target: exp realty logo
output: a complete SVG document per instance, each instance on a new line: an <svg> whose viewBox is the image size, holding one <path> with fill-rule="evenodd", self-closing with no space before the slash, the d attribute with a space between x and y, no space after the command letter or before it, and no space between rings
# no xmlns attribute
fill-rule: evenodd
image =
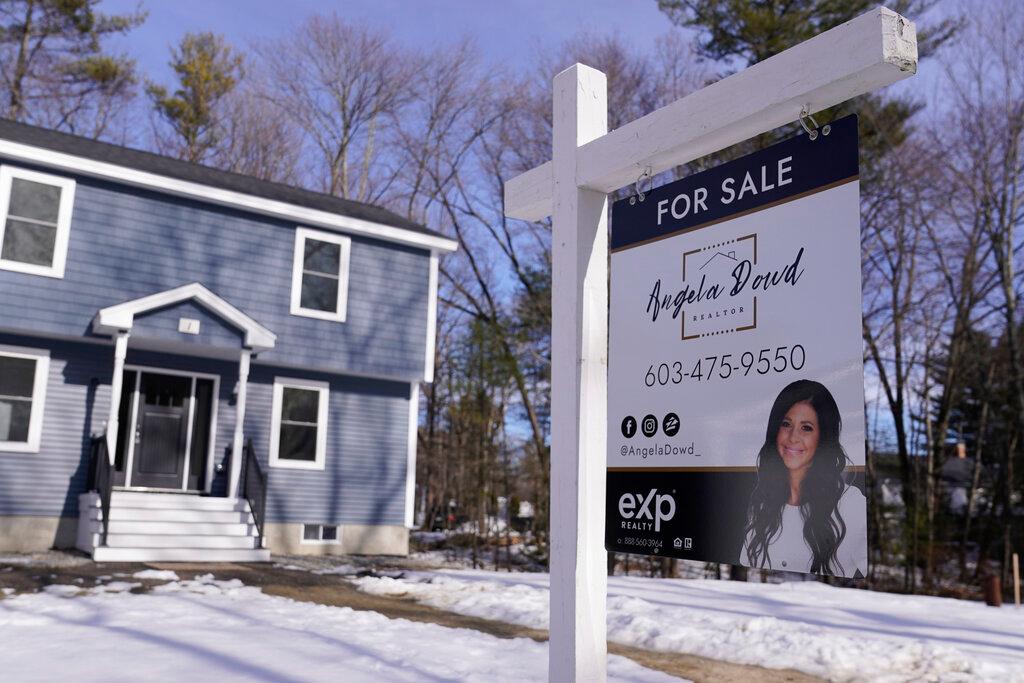
<svg viewBox="0 0 1024 683"><path fill-rule="evenodd" d="M618 500L618 511L622 519L620 528L629 530L650 531L660 532L662 522L673 520L676 510L676 504L672 495L659 493L656 488L652 488L648 493L624 493Z"/></svg>

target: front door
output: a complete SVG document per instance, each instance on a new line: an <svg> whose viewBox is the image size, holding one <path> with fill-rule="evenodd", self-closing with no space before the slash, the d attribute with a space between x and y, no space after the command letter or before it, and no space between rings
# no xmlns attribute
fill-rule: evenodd
<svg viewBox="0 0 1024 683"><path fill-rule="evenodd" d="M135 446L132 466L131 485L137 487L181 489L183 484L189 422L189 411L192 382L190 377L143 372L141 378L138 397L139 401L135 435Z"/></svg>

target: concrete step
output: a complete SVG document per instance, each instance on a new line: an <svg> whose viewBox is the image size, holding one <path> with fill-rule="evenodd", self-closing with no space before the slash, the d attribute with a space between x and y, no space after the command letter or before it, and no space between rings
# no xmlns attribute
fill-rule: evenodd
<svg viewBox="0 0 1024 683"><path fill-rule="evenodd" d="M265 549L224 549L187 547L145 548L132 547L128 548L98 547L93 552L93 559L97 562L153 562L157 561L174 562L270 562L270 551Z"/></svg>
<svg viewBox="0 0 1024 683"><path fill-rule="evenodd" d="M256 536L226 535L188 535L108 533L107 546L113 548L195 548L218 549L255 549L259 540Z"/></svg>
<svg viewBox="0 0 1024 683"><path fill-rule="evenodd" d="M122 520L112 519L109 525L108 535L113 533L124 534L171 535L216 535L251 536L256 533L256 526L251 523L227 523L207 522Z"/></svg>
<svg viewBox="0 0 1024 683"><path fill-rule="evenodd" d="M123 521L204 522L209 523L252 523L252 517L248 510L240 511L202 510L155 508L136 508L112 505L110 511L110 522ZM101 511L97 509L94 518L101 518Z"/></svg>
<svg viewBox="0 0 1024 683"><path fill-rule="evenodd" d="M217 497L204 497L193 495L168 494L114 491L111 496L111 507L120 507L166 509L213 510L222 511L248 511L248 505L245 499Z"/></svg>

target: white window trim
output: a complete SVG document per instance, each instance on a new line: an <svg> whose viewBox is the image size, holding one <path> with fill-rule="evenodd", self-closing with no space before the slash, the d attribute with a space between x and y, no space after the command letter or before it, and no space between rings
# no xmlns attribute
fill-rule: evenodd
<svg viewBox="0 0 1024 683"><path fill-rule="evenodd" d="M272 398L272 421L271 440L269 446L269 467L294 469L325 470L325 461L328 421L329 383L304 379L281 377L275 377ZM279 448L283 395L284 387L319 391L318 410L318 423L315 461L302 461L279 458Z"/></svg>
<svg viewBox="0 0 1024 683"><path fill-rule="evenodd" d="M30 348L0 345L0 355L10 357L30 359L36 361L31 408L30 413L28 437L28 442L0 441L0 452L27 453L38 453L40 448L44 410L49 373L49 351Z"/></svg>
<svg viewBox="0 0 1024 683"><path fill-rule="evenodd" d="M338 545L341 541L341 535L342 525L338 524L304 523L299 525L300 544L305 545ZM306 539L304 531L306 526L314 526L318 527L318 532L321 538L315 539ZM324 526L332 526L336 528L336 538L332 540L326 540L322 538Z"/></svg>
<svg viewBox="0 0 1024 683"><path fill-rule="evenodd" d="M351 239L345 236L300 227L296 229L294 247L290 314L338 322L344 322L346 318ZM340 245L338 295L335 312L304 308L301 305L301 294L304 259L304 243L308 238Z"/></svg>
<svg viewBox="0 0 1024 683"><path fill-rule="evenodd" d="M0 269L61 279L64 277L75 188L76 184L74 180L5 165L0 167L0 248L2 248L8 213L12 185L12 181L16 178L58 187L62 190L58 212L57 229L51 266L44 266L0 259Z"/></svg>

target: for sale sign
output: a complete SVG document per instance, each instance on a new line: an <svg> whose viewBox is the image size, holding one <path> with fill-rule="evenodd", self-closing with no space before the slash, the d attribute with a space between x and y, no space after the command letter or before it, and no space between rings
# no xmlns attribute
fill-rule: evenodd
<svg viewBox="0 0 1024 683"><path fill-rule="evenodd" d="M857 121L850 116L832 124L828 135L798 136L751 155L653 190L641 201L622 200L613 205L609 355L607 549L829 575L854 576L866 574L866 507L863 489L864 441Z"/></svg>

